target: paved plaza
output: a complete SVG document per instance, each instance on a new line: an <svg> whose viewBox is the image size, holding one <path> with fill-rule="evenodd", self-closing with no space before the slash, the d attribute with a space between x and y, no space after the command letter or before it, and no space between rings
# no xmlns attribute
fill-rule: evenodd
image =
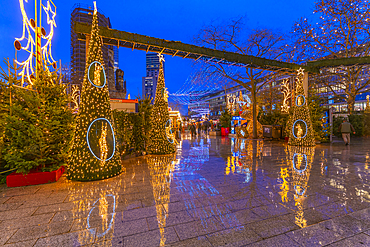
<svg viewBox="0 0 370 247"><path fill-rule="evenodd" d="M301 148L289 147L284 142L260 140L246 140L216 137L192 138L184 135L176 155L158 156L147 156L124 160L125 172L111 179L88 182L70 182L63 176L57 183L15 188L0 187L0 245L10 246L204 246L370 246L370 139L353 139L351 145L347 146L338 138L331 144L319 144L313 148Z"/></svg>

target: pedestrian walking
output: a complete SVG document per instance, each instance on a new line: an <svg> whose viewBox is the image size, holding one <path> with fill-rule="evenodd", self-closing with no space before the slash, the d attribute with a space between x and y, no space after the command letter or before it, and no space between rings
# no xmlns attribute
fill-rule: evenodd
<svg viewBox="0 0 370 247"><path fill-rule="evenodd" d="M205 120L203 124L204 128L205 134L208 135L209 127L210 127L210 123L207 119L206 122Z"/></svg>
<svg viewBox="0 0 370 247"><path fill-rule="evenodd" d="M198 122L197 125L197 133L199 137L201 134L202 125L201 122Z"/></svg>
<svg viewBox="0 0 370 247"><path fill-rule="evenodd" d="M190 129L192 137L195 136L196 136L196 128L194 123L191 123L190 125Z"/></svg>
<svg viewBox="0 0 370 247"><path fill-rule="evenodd" d="M342 137L345 143L345 145L349 145L350 143L350 134L352 131L354 135L355 134L355 130L353 126L348 122L346 118L344 120L343 118L343 123L341 123L338 129L342 134Z"/></svg>

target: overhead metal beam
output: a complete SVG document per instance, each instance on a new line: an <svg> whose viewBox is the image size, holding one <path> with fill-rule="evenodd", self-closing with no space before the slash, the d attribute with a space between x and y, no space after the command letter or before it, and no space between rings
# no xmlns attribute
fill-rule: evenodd
<svg viewBox="0 0 370 247"><path fill-rule="evenodd" d="M345 58L327 59L307 62L307 65L310 66L320 68L327 67L331 67L346 66L359 65L370 64L370 56L367 56L363 57L355 57Z"/></svg>
<svg viewBox="0 0 370 247"><path fill-rule="evenodd" d="M163 49L163 54L167 54L173 56L175 55L181 57L188 53L187 57L194 59L199 58L201 55L203 59L208 59L212 58L212 62L218 62L228 64L233 63L243 65L250 67L258 68L275 71L275 70L291 72L295 72L301 67L305 69L305 71L313 73L319 73L319 69L315 67L304 66L297 64L284 62L236 53L212 49L184 43L177 41L171 41L147 36L108 28L106 27L99 27L100 31L99 33L103 39L104 44L117 43L113 40L123 41L127 42L119 47L135 47L136 50L141 50L155 52L161 52ZM80 39L85 39L85 36L91 34L91 25L83 23L75 22L74 29ZM140 46L134 46L134 44L140 44Z"/></svg>

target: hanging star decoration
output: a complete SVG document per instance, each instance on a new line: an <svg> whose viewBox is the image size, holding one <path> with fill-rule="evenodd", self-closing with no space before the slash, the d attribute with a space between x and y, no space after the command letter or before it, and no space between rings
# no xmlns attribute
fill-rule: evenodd
<svg viewBox="0 0 370 247"><path fill-rule="evenodd" d="M47 40L46 41L45 45L41 48L44 59L49 63L47 64L53 64L54 70L56 67L54 63L55 63L55 61L52 56L51 49L51 43L54 33L54 29L56 26L55 18L56 14L56 8L54 4L54 11L53 11L50 3L52 2L48 1L47 3L47 7L43 6L43 8L47 16L47 24L49 25L50 29L49 35L42 37ZM51 19L50 17L51 15Z"/></svg>
<svg viewBox="0 0 370 247"><path fill-rule="evenodd" d="M299 68L297 71L297 75L300 76L300 75L304 75L304 69L303 68Z"/></svg>

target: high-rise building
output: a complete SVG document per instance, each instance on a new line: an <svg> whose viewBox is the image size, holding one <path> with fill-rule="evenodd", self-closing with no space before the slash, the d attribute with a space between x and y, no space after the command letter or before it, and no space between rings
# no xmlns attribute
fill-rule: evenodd
<svg viewBox="0 0 370 247"><path fill-rule="evenodd" d="M86 23L91 25L94 10L93 6L81 4L75 4L72 9L71 18L71 31L70 29L71 37L70 51L71 59L71 85L79 85L81 88L86 64L88 38L87 41L77 39L78 35L75 33L73 28L75 22L79 22ZM119 68L118 55L118 49L110 45L103 45L102 49L104 64L110 96L112 98L125 98L127 92L122 90L122 85L117 88L117 85L115 71ZM99 8L98 10L98 24L105 27L112 28L110 20Z"/></svg>
<svg viewBox="0 0 370 247"><path fill-rule="evenodd" d="M116 69L115 73L115 77L116 85L115 84L116 91L114 92L110 92L111 96L111 98L125 98L120 95L122 94L126 95L127 90L126 87L126 82L124 79L124 71L120 69Z"/></svg>
<svg viewBox="0 0 370 247"><path fill-rule="evenodd" d="M147 53L146 56L146 76L142 78L142 91L143 97L149 97L153 99L154 102L154 99L155 95L158 76L159 72L159 68L160 64L159 57L157 53ZM163 65L164 67L164 62Z"/></svg>

